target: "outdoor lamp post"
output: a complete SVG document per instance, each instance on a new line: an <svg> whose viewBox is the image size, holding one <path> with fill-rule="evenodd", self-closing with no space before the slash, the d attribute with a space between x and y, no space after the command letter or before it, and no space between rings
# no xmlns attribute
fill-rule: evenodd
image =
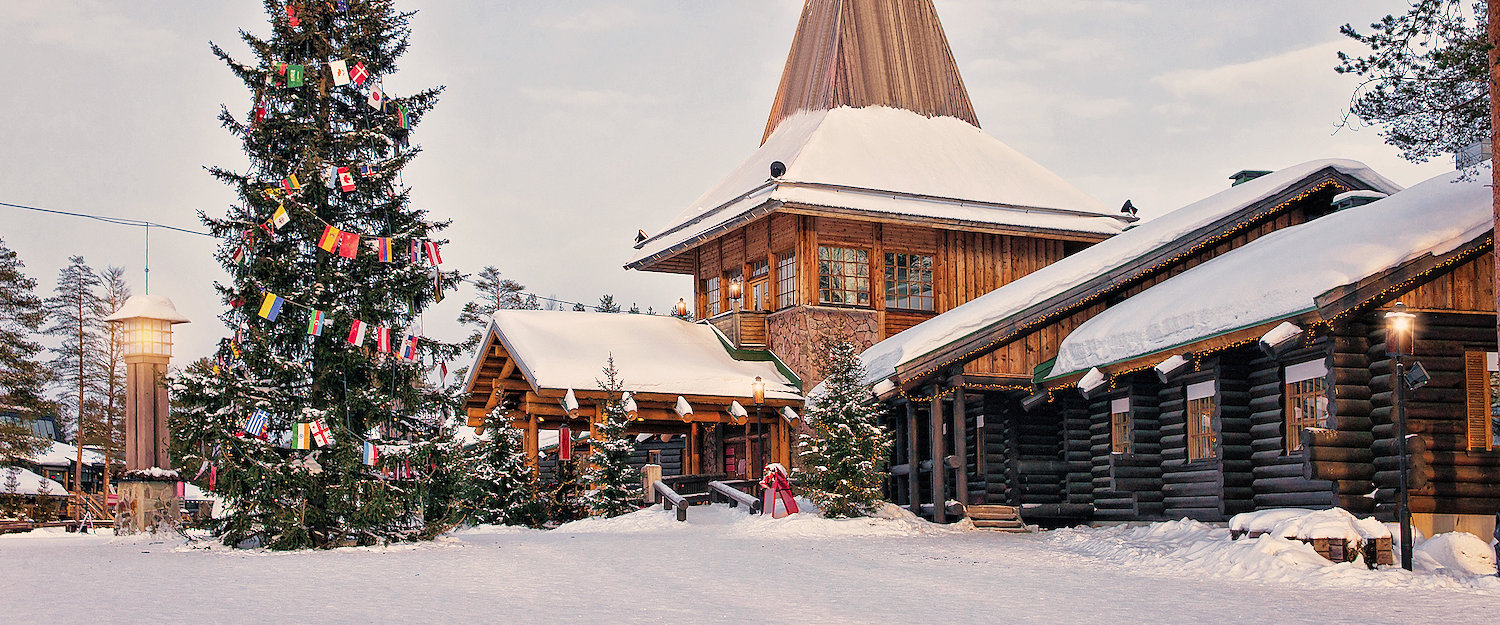
<svg viewBox="0 0 1500 625"><path fill-rule="evenodd" d="M679 300L675 306L675 312L678 317L686 318L687 314L687 305L684 298L679 298Z"/></svg>
<svg viewBox="0 0 1500 625"><path fill-rule="evenodd" d="M1410 517L1408 485L1407 431L1404 404L1404 390L1407 385L1403 355L1410 354L1413 340L1415 315L1407 312L1403 303L1397 301L1385 316L1387 354L1393 357L1395 366L1393 380L1394 406L1396 425L1399 482L1398 519L1400 527L1401 565L1406 570L1413 570L1412 554L1413 550Z"/></svg>
<svg viewBox="0 0 1500 625"><path fill-rule="evenodd" d="M177 476L170 471L168 420L169 413L168 390L161 382L166 374L171 355L173 325L190 321L179 313L169 299L161 296L141 295L130 297L118 311L104 319L108 322L120 324L123 330L123 357L126 364L125 449L125 472L120 485L116 513L116 532L154 531L163 525L175 525L180 504L176 494Z"/></svg>
<svg viewBox="0 0 1500 625"><path fill-rule="evenodd" d="M756 376L752 383L752 390L753 402L756 408L756 452L754 462L756 466L752 468L752 476L758 474L764 465L764 443L761 419L765 396L765 382L760 376Z"/></svg>
<svg viewBox="0 0 1500 625"><path fill-rule="evenodd" d="M741 302L743 288L742 279L737 277L729 282L728 287L728 297L735 302L735 308L739 310Z"/></svg>

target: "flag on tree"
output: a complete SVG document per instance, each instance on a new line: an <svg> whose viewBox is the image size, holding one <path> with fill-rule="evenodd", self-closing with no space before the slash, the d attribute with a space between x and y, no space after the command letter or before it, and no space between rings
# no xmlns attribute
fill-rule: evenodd
<svg viewBox="0 0 1500 625"><path fill-rule="evenodd" d="M329 253L334 253L338 246L340 241L341 230L331 225L327 225L318 242L318 247L323 250Z"/></svg>
<svg viewBox="0 0 1500 625"><path fill-rule="evenodd" d="M289 65L287 72L287 87L299 87L304 86L304 65ZM288 9L291 10L290 6Z"/></svg>
<svg viewBox="0 0 1500 625"><path fill-rule="evenodd" d="M425 245L428 262L434 266L440 265L442 260L437 242L427 241L426 240Z"/></svg>
<svg viewBox="0 0 1500 625"><path fill-rule="evenodd" d="M362 460L365 465L374 466L378 461L380 453L378 447L373 443L366 441L362 447Z"/></svg>
<svg viewBox="0 0 1500 625"><path fill-rule="evenodd" d="M275 321L279 314L283 304L283 299L275 294L267 292L264 298L258 314L269 321Z"/></svg>
<svg viewBox="0 0 1500 625"><path fill-rule="evenodd" d="M351 325L351 329L347 339L350 344L356 347L361 347L364 342L367 329L367 324L359 320L354 320Z"/></svg>
<svg viewBox="0 0 1500 625"><path fill-rule="evenodd" d="M369 74L362 62L357 62L350 71L350 77L356 85L362 85L369 78Z"/></svg>
<svg viewBox="0 0 1500 625"><path fill-rule="evenodd" d="M309 322L307 328L307 334L314 336L321 336L324 323L324 312L319 310L313 310L309 318Z"/></svg>
<svg viewBox="0 0 1500 625"><path fill-rule="evenodd" d="M271 222L274 228L278 229L286 225L290 219L284 205L278 205L278 207L271 217Z"/></svg>
<svg viewBox="0 0 1500 625"><path fill-rule="evenodd" d="M332 81L335 86L349 85L350 79L347 66L345 61L341 59L327 63L332 76Z"/></svg>
<svg viewBox="0 0 1500 625"><path fill-rule="evenodd" d="M351 259L356 257L359 240L359 235L356 233L345 231L340 233L338 247L340 256Z"/></svg>
<svg viewBox="0 0 1500 625"><path fill-rule="evenodd" d="M338 179L341 190L345 192L353 192L356 188L355 181L353 176L347 167L339 167L337 170Z"/></svg>
<svg viewBox="0 0 1500 625"><path fill-rule="evenodd" d="M382 326L376 326L376 338L377 350L382 353L391 353L391 331L388 327Z"/></svg>
<svg viewBox="0 0 1500 625"><path fill-rule="evenodd" d="M241 430L250 437L259 438L264 436L269 422L269 414L261 409L256 409L246 420Z"/></svg>
<svg viewBox="0 0 1500 625"><path fill-rule="evenodd" d="M318 446L328 446L332 444L333 440L332 434L327 424L324 419L320 417L310 424L310 429L313 443Z"/></svg>
<svg viewBox="0 0 1500 625"><path fill-rule="evenodd" d="M294 426L291 447L293 449L302 450L311 449L311 424L298 422Z"/></svg>

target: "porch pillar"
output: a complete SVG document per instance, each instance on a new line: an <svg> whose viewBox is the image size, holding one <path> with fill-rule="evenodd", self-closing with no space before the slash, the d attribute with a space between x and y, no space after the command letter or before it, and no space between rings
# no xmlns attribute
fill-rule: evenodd
<svg viewBox="0 0 1500 625"><path fill-rule="evenodd" d="M537 417L534 415L527 415L527 423L526 423L523 449L527 457L527 464L539 475L540 473L540 466L538 458L539 450L539 438Z"/></svg>
<svg viewBox="0 0 1500 625"><path fill-rule="evenodd" d="M931 484L934 507L933 512L933 521L937 523L946 523L946 513L944 506L946 499L946 436L944 432L944 419L941 393L943 386L939 383L934 385L930 408L930 417L932 461Z"/></svg>
<svg viewBox="0 0 1500 625"><path fill-rule="evenodd" d="M966 506L969 504L968 483L967 444L966 437L967 433L965 395L962 374L954 377L955 394L953 402L953 413L954 454L959 462L956 470L955 483L956 499Z"/></svg>
<svg viewBox="0 0 1500 625"><path fill-rule="evenodd" d="M909 505L914 514L920 515L921 510L919 456L917 430L917 418L916 407L913 401L906 400L906 416L907 448Z"/></svg>

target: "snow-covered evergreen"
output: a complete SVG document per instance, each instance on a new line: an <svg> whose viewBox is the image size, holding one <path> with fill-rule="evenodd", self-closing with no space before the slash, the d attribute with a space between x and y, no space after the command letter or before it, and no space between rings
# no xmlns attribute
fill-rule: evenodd
<svg viewBox="0 0 1500 625"><path fill-rule="evenodd" d="M623 383L611 356L602 371L604 378L599 381L599 386L607 392L610 399L600 404L601 419L594 429L589 441L590 451L590 467L584 478L593 488L588 495L587 500L591 515L609 517L622 515L636 510L641 496L639 474L629 463L636 446L634 437L627 435L628 417L623 405Z"/></svg>
<svg viewBox="0 0 1500 625"><path fill-rule="evenodd" d="M818 366L825 379L822 384L823 392L812 400L804 416L813 433L801 435L799 442L799 455L803 466L795 470L795 476L804 495L816 503L824 515L830 517L858 516L870 512L881 498L891 436L878 420L882 411L868 387L862 383L864 372L859 359L859 349L847 339L831 342Z"/></svg>
<svg viewBox="0 0 1500 625"><path fill-rule="evenodd" d="M476 444L469 446L462 455L459 464L462 471L454 502L458 521L473 525L484 524L519 525L539 527L547 520L546 504L540 497L540 487L535 473L526 460L521 432L510 426L510 411L502 407L493 411L485 421L485 433Z"/></svg>

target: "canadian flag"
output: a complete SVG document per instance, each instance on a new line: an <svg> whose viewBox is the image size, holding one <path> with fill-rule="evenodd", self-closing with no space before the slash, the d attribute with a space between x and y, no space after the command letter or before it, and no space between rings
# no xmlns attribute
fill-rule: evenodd
<svg viewBox="0 0 1500 625"><path fill-rule="evenodd" d="M338 178L341 189L346 192L350 192L355 190L355 180L348 167L338 167Z"/></svg>

